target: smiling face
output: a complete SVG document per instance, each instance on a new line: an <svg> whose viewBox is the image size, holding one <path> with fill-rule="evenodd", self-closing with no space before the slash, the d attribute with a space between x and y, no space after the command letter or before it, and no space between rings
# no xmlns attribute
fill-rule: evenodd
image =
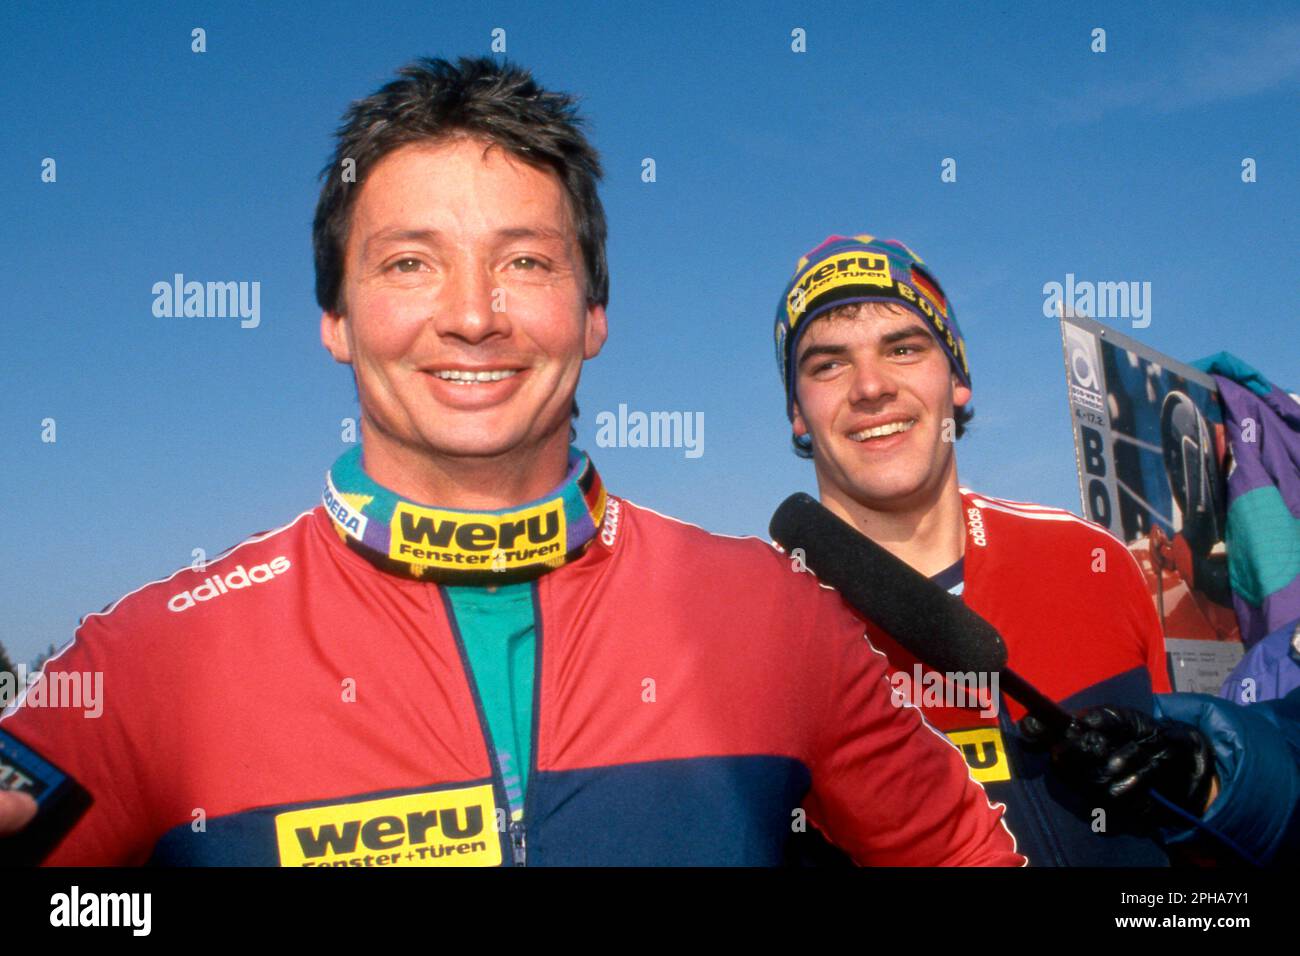
<svg viewBox="0 0 1300 956"><path fill-rule="evenodd" d="M967 404L972 394L953 374L946 355L918 315L901 308L875 302L845 309L845 314L820 316L804 332L797 352L794 433L812 437L816 472L823 501L881 512L896 512L928 508L946 490L957 488L952 426L943 424L954 416L954 406Z"/></svg>
<svg viewBox="0 0 1300 956"><path fill-rule="evenodd" d="M555 174L528 165L479 139L459 138L443 142L405 145L384 157L369 174L353 207L345 250L342 314L322 314L322 340L336 360L353 365L361 404L367 471L378 463L487 459L522 467L539 460L564 462L572 403L583 361L597 355L606 338L605 309L586 303L584 266L567 197Z"/></svg>

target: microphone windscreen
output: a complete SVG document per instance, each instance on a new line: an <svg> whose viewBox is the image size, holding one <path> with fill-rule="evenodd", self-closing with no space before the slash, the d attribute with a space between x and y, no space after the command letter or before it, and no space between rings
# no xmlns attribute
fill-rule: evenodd
<svg viewBox="0 0 1300 956"><path fill-rule="evenodd" d="M1004 642L995 628L954 596L836 516L809 495L799 492L785 500L774 514L769 527L770 535L790 556L798 558L824 583L836 589L855 610L876 624L913 655L939 672L998 671L1006 665L1007 653Z"/></svg>

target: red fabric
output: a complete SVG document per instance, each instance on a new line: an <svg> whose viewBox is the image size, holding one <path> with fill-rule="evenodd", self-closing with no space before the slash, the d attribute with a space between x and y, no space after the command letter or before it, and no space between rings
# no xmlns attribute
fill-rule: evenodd
<svg viewBox="0 0 1300 956"><path fill-rule="evenodd" d="M48 861L52 865L144 863L161 834L173 827L251 808L488 777L489 759L461 661L436 586L384 573L342 544L321 507L276 532L250 539L197 572L186 569L145 587L83 622L74 641L46 670L103 671L105 711L97 721L70 710L20 708L1 725L78 778L96 802ZM682 757L758 754L793 756L811 769L808 817L861 863L1023 865L1010 835L955 748L910 709L891 703L885 659L864 640L862 625L840 600L763 541L715 536L611 497L605 528L583 557L540 578L542 665L536 755L538 770L561 770ZM260 580L175 611L208 578L228 578L238 565Z"/></svg>
<svg viewBox="0 0 1300 956"><path fill-rule="evenodd" d="M1160 623L1142 574L1130 551L1104 528L1059 509L1004 500L963 489L963 511L966 528L963 601L1000 631L1008 648L1008 666L1052 699L1059 702L1093 685L1136 668L1146 667L1155 693L1171 692ZM997 716L983 716L974 708L925 707L926 718L944 731L997 725ZM896 672L911 675L917 659L869 624L872 640L888 654ZM1017 722L1026 710L1014 701L1007 701L1008 715Z"/></svg>

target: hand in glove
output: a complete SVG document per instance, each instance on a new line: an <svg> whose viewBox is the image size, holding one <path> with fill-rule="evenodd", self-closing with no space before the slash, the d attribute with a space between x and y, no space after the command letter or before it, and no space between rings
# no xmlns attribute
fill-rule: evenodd
<svg viewBox="0 0 1300 956"><path fill-rule="evenodd" d="M1157 720L1141 711L1125 707L1097 706L1080 711L1064 737L1053 739L1044 724L1029 714L1020 721L1020 732L1030 744L1050 744L1052 765L1062 777L1125 821L1151 825L1171 824L1170 813L1150 798L1150 789L1199 818L1207 807L1215 782L1213 752L1207 739L1192 725L1168 719Z"/></svg>

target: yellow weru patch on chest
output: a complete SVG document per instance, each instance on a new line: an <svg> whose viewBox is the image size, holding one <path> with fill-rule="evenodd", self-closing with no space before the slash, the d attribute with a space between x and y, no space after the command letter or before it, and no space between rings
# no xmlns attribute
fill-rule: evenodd
<svg viewBox="0 0 1300 956"><path fill-rule="evenodd" d="M492 785L479 785L284 812L274 818L281 867L353 866L370 867L450 866L498 866L501 862L501 847Z"/></svg>

